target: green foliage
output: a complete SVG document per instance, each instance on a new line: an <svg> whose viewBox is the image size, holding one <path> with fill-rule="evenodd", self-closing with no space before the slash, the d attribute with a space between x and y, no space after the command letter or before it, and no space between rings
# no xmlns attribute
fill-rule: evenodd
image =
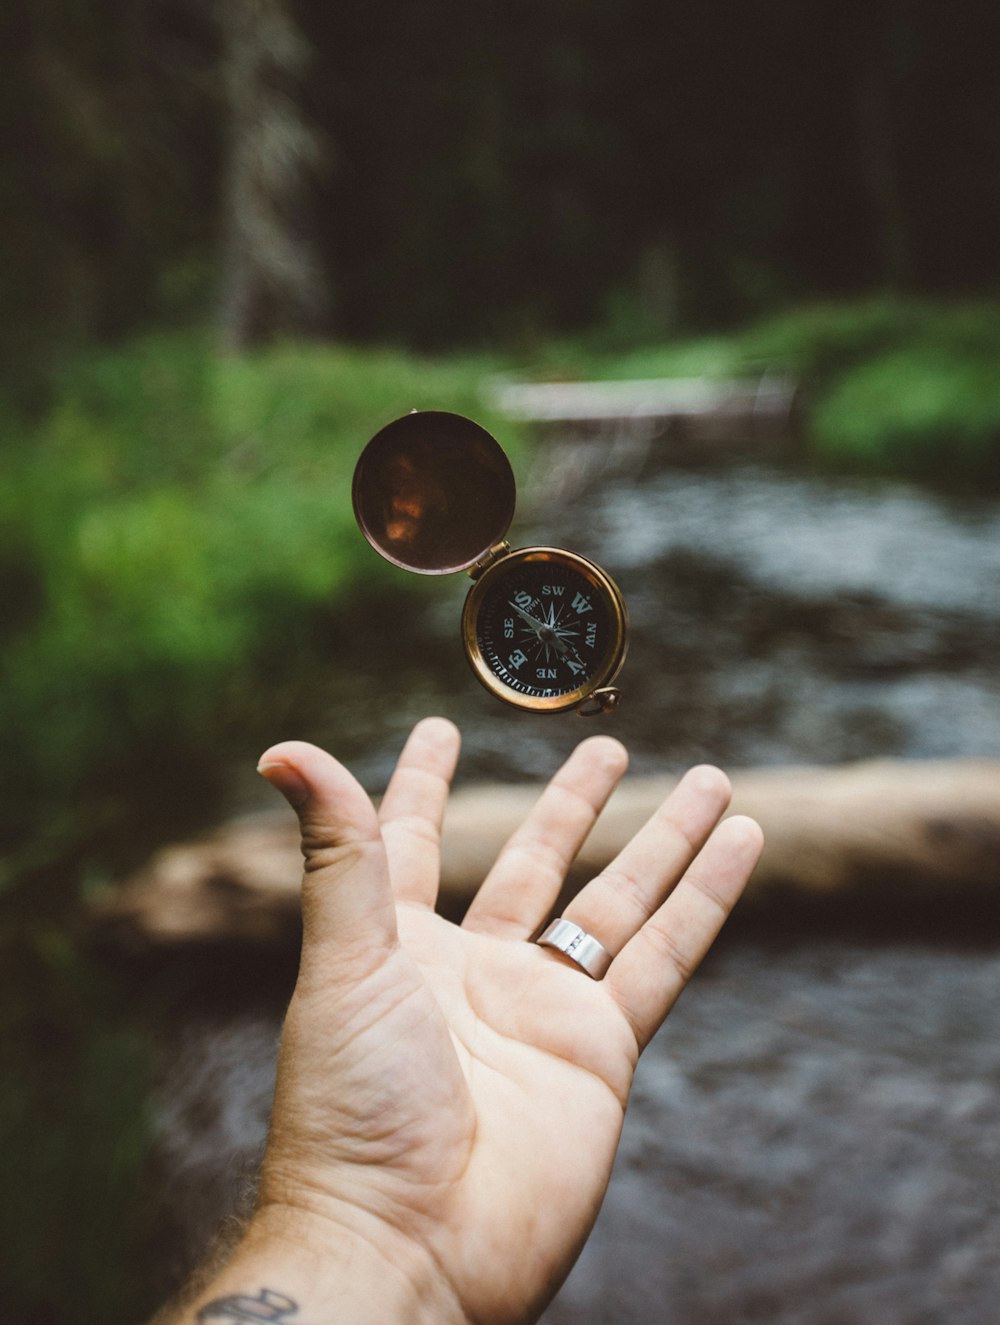
<svg viewBox="0 0 1000 1325"><path fill-rule="evenodd" d="M564 375L570 378L589 378L615 380L694 377L725 378L745 371L739 339L731 335L720 335L662 341L636 346L626 350L606 348L599 332L595 337L582 341L554 343L543 349L537 360L543 375Z"/></svg>
<svg viewBox="0 0 1000 1325"><path fill-rule="evenodd" d="M381 424L412 407L443 407L473 414L495 428L476 391L486 365L477 361L425 362L394 353L286 345L245 359L218 359L195 337L148 338L118 352L95 354L72 365L59 382L51 411L33 429L6 422L7 443L0 466L0 567L12 589L1 626L5 658L0 703L0 775L8 789L0 814L8 876L60 862L70 878L127 864L127 853L148 849L150 833L178 831L187 813L213 796L228 757L252 758L259 742L283 735L281 720L312 680L337 669L327 650L340 607L361 578L403 589L409 578L394 576L363 542L353 521L349 482L360 447Z"/></svg>
<svg viewBox="0 0 1000 1325"><path fill-rule="evenodd" d="M928 325L929 321L917 307L888 296L862 300L812 304L790 310L748 328L738 339L744 361L765 367L779 365L817 386L893 347L910 334L915 325Z"/></svg>
<svg viewBox="0 0 1000 1325"><path fill-rule="evenodd" d="M881 298L856 303L814 306L767 322L744 333L740 340L747 361L780 366L802 380L808 399L808 440L814 454L825 461L854 468L872 468L951 479L996 473L1000 455L1000 308L995 302L941 303Z"/></svg>
<svg viewBox="0 0 1000 1325"><path fill-rule="evenodd" d="M4 1248L0 1278L0 1295L7 1319L80 1325L93 1320L138 1319L150 1310L150 1194L141 1190L149 1140L147 1100L150 1066L143 1035L116 1006L116 990L106 976L80 955L64 930L41 927L26 941L0 940L4 995L0 1005L0 1134L3 1138L5 1186L10 1198L0 1204L0 1241Z"/></svg>
<svg viewBox="0 0 1000 1325"><path fill-rule="evenodd" d="M667 341L623 351L607 349L599 332L588 339L551 344L538 359L542 372L578 377L630 378L705 376L711 378L742 377L764 372L787 374L801 383L805 399L805 439L809 454L821 463L949 479L996 477L1000 467L1000 306L996 302L956 303L902 300L885 296L861 301L808 305L728 334Z"/></svg>
<svg viewBox="0 0 1000 1325"><path fill-rule="evenodd" d="M925 475L950 480L996 478L1000 470L1000 310L996 305L986 304L952 309L920 309L897 326L896 333L866 359L859 355L840 375L829 373L817 393L812 415L811 439L818 455L837 464Z"/></svg>

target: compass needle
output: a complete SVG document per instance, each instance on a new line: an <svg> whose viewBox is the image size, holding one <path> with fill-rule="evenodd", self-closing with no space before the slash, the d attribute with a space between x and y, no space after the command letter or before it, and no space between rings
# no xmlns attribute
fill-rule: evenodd
<svg viewBox="0 0 1000 1325"><path fill-rule="evenodd" d="M513 552L492 565L469 596L465 617L467 649L473 638L478 656L469 651L479 679L500 694L493 681L512 687L526 705L531 699L540 711L557 711L576 706L612 678L620 666L624 645L624 612L617 592L600 569L574 554L559 549L532 548ZM506 625L512 613L533 645L523 663L519 651L512 651ZM576 641L588 640L593 653L585 660Z"/></svg>

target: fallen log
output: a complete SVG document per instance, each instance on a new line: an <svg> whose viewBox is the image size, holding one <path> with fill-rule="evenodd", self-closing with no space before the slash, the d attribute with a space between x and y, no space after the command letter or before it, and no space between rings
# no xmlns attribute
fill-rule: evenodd
<svg viewBox="0 0 1000 1325"><path fill-rule="evenodd" d="M904 881L909 889L992 888L1000 884L1000 761L972 759L931 762L877 761L831 768L803 767L735 772L732 812L749 814L761 823L767 840L764 855L747 892L751 901L782 885L826 895L860 882L876 887L880 880ZM273 941L295 931L301 858L292 814L272 813L230 822L198 840L167 847L95 909L103 931L122 943L161 945L210 941ZM443 834L442 895L453 908L472 895L506 838L518 827L538 793L536 786L490 784L460 789L451 797ZM655 810L677 780L663 777L634 777L622 783L574 863L571 880L576 886L604 866Z"/></svg>
<svg viewBox="0 0 1000 1325"><path fill-rule="evenodd" d="M798 384L786 377L767 374L752 379L672 378L637 380L526 382L497 379L490 393L495 407L509 418L540 424L599 424L605 427L641 420L668 421L714 418L737 423L744 429L757 423L788 430L792 424L798 397Z"/></svg>

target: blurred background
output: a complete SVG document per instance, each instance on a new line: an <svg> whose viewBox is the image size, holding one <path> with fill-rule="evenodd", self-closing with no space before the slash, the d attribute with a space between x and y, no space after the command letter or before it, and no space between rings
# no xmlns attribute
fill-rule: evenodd
<svg viewBox="0 0 1000 1325"><path fill-rule="evenodd" d="M415 406L471 414L502 439L519 480L514 543L560 542L605 564L629 600L635 634L616 726L639 774L675 772L706 757L734 768L1000 755L1000 167L999 10L979 0L953 8L895 0L655 4L649 0L331 5L312 0L38 0L3 17L0 191L0 583L0 1132L7 1190L0 1214L0 1315L26 1325L140 1319L179 1284L221 1216L247 1199L266 1119L276 1036L295 969L295 939L167 945L104 931L93 916L159 847L271 805L252 773L261 748L291 734L328 744L377 793L414 718L444 711L464 728L463 781L542 780L584 733L575 714L541 720L503 709L474 684L458 645L463 584L404 575L377 559L354 527L348 486L358 452L379 426ZM608 1206L550 1321L983 1323L996 1317L998 1194L986 1183L1000 1149L997 922L992 894L915 901L897 881L860 899L747 906L649 1056ZM539 425L505 393L512 383L673 382L676 403L656 417Z"/></svg>

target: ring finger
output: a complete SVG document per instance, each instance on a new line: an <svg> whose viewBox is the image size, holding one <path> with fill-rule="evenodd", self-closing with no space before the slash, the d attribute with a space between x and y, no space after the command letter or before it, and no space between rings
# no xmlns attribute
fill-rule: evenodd
<svg viewBox="0 0 1000 1325"><path fill-rule="evenodd" d="M732 789L724 772L706 765L694 768L686 774L647 823L610 864L578 893L567 907L563 918L577 925L598 940L612 957L616 955L666 899L708 838L729 804Z"/></svg>

